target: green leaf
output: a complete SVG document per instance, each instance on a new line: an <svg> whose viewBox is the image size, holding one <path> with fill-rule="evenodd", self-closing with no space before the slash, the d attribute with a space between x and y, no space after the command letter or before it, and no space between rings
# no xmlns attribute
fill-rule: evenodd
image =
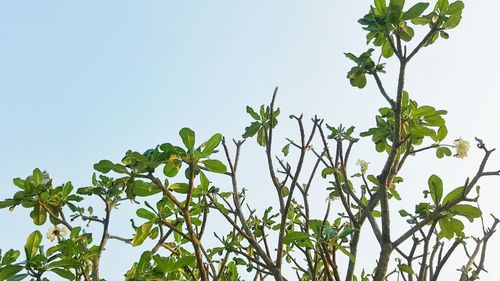
<svg viewBox="0 0 500 281"><path fill-rule="evenodd" d="M435 204L436 206L440 203L443 193L443 184L441 179L436 175L431 175L428 180L428 185L431 197Z"/></svg>
<svg viewBox="0 0 500 281"><path fill-rule="evenodd" d="M289 152L290 143L286 145L282 148L282 154L283 152L284 156L286 156L290 153Z"/></svg>
<svg viewBox="0 0 500 281"><path fill-rule="evenodd" d="M206 169L212 172L219 173L225 173L227 172L227 168L221 161L213 159L209 159L202 161Z"/></svg>
<svg viewBox="0 0 500 281"><path fill-rule="evenodd" d="M482 213L482 211L478 208L477 207L465 204L459 204L449 209L452 211L456 212L456 213L465 217L471 222L476 218L477 218L481 217Z"/></svg>
<svg viewBox="0 0 500 281"><path fill-rule="evenodd" d="M406 273L411 274L413 275L414 273L413 269L407 264L399 264L398 267L400 270L401 271Z"/></svg>
<svg viewBox="0 0 500 281"><path fill-rule="evenodd" d="M23 189L24 191L25 186L24 188L25 184L25 181L20 178L14 178L13 180L13 184L20 188L21 189Z"/></svg>
<svg viewBox="0 0 500 281"><path fill-rule="evenodd" d="M172 177L176 176L182 165L182 163L180 160L176 159L172 159L167 161L163 169L163 173L168 177Z"/></svg>
<svg viewBox="0 0 500 281"><path fill-rule="evenodd" d="M252 137L256 134L257 134L259 130L261 127L261 123L259 122L252 122L250 126L246 127L245 130L244 134L241 136L244 138Z"/></svg>
<svg viewBox="0 0 500 281"><path fill-rule="evenodd" d="M384 58L389 58L393 56L394 52L394 50L393 50L389 40L387 40L382 46L382 47L381 51Z"/></svg>
<svg viewBox="0 0 500 281"><path fill-rule="evenodd" d="M448 0L438 0L437 6L439 10L444 11L448 10L449 4Z"/></svg>
<svg viewBox="0 0 500 281"><path fill-rule="evenodd" d="M308 239L309 238L309 234L305 232L291 232L289 233L283 237L283 243L286 244L290 244L300 240Z"/></svg>
<svg viewBox="0 0 500 281"><path fill-rule="evenodd" d="M177 192L183 194L187 194L187 193L189 189L189 185L186 183L175 183L171 185L170 185L169 189L175 192Z"/></svg>
<svg viewBox="0 0 500 281"><path fill-rule="evenodd" d="M222 135L218 133L216 134L214 134L206 143L204 147L202 152L207 156L213 153L215 149L220 143L222 139Z"/></svg>
<svg viewBox="0 0 500 281"><path fill-rule="evenodd" d="M7 265L1 268L0 269L0 281L6 280L22 270L23 268L23 266L17 265Z"/></svg>
<svg viewBox="0 0 500 281"><path fill-rule="evenodd" d="M384 15L386 11L387 6L386 1L387 0L375 0L374 3L376 8L380 15Z"/></svg>
<svg viewBox="0 0 500 281"><path fill-rule="evenodd" d="M460 220L453 218L452 219L451 217L450 222L456 235L459 236L464 236L464 235L463 231L465 226L464 225Z"/></svg>
<svg viewBox="0 0 500 281"><path fill-rule="evenodd" d="M407 11L403 14L403 20L411 20L418 17L428 8L429 4L430 3L418 3L413 6Z"/></svg>
<svg viewBox="0 0 500 281"><path fill-rule="evenodd" d="M442 202L443 205L445 205L450 202L452 202L461 197L462 197L464 191L464 187L458 187L453 190L446 195Z"/></svg>
<svg viewBox="0 0 500 281"><path fill-rule="evenodd" d="M180 136L184 144L188 150L192 151L194 147L195 143L195 132L188 128L182 128L179 133Z"/></svg>
<svg viewBox="0 0 500 281"><path fill-rule="evenodd" d="M136 232L134 236L132 241L132 245L135 246L141 245L148 236L150 232L153 225L153 223L151 222L147 222L145 223L136 229Z"/></svg>
<svg viewBox="0 0 500 281"><path fill-rule="evenodd" d="M157 215L144 208L140 208L136 210L136 215L139 217L146 219L150 221L152 221L156 220Z"/></svg>
<svg viewBox="0 0 500 281"><path fill-rule="evenodd" d="M404 217L409 216L411 215L405 210L403 209L399 211L400 216Z"/></svg>
<svg viewBox="0 0 500 281"><path fill-rule="evenodd" d="M77 268L81 266L81 263L77 260L69 258L64 258L66 259L63 259L47 264L46 268L49 269L60 267L63 268Z"/></svg>
<svg viewBox="0 0 500 281"><path fill-rule="evenodd" d="M112 170L114 165L111 161L107 160L101 160L93 166L95 170L105 174Z"/></svg>
<svg viewBox="0 0 500 281"><path fill-rule="evenodd" d="M153 227L149 235L149 238L153 240L157 238L159 233L159 229L158 227L154 227L154 229Z"/></svg>
<svg viewBox="0 0 500 281"><path fill-rule="evenodd" d="M443 25L442 27L445 29L452 29L459 25L460 22L462 18L460 15L453 15L448 18L448 19Z"/></svg>
<svg viewBox="0 0 500 281"><path fill-rule="evenodd" d="M451 156L452 154L451 150L449 148L445 147L440 147L436 149L436 156L441 159L442 158L446 155L447 156Z"/></svg>
<svg viewBox="0 0 500 281"><path fill-rule="evenodd" d="M262 146L265 147L267 143L265 131L265 128L261 126L257 133L257 143Z"/></svg>
<svg viewBox="0 0 500 281"><path fill-rule="evenodd" d="M8 277L8 281L22 281L30 275L26 273L24 274L18 274L13 276L9 278ZM1 278L0 280L2 280Z"/></svg>
<svg viewBox="0 0 500 281"><path fill-rule="evenodd" d="M33 179L34 185L41 185L43 181L43 175L41 171L37 168L33 170Z"/></svg>
<svg viewBox="0 0 500 281"><path fill-rule="evenodd" d="M140 274L141 273L145 271L150 267L150 263L152 256L150 251L146 251L142 253L139 261L137 266L137 270Z"/></svg>
<svg viewBox="0 0 500 281"><path fill-rule="evenodd" d="M251 115L253 119L258 120L262 119L261 118L259 114L254 111L254 109L249 106L246 107L246 112Z"/></svg>
<svg viewBox="0 0 500 281"><path fill-rule="evenodd" d="M324 179L325 178L329 175L332 174L334 174L335 170L334 169L330 167L327 167L323 169L321 173L321 175Z"/></svg>
<svg viewBox="0 0 500 281"><path fill-rule="evenodd" d="M37 230L36 230L29 235L26 242L25 247L26 256L27 260L29 260L34 256L35 256L38 251L42 238L42 234Z"/></svg>
<svg viewBox="0 0 500 281"><path fill-rule="evenodd" d="M47 216L46 210L41 207L41 203L38 202L34 207L30 215L33 220L33 223L36 225L42 225L46 222Z"/></svg>
<svg viewBox="0 0 500 281"><path fill-rule="evenodd" d="M448 15L459 15L462 13L462 9L463 11L465 5L464 4L462 1L457 1L449 5L447 12Z"/></svg>
<svg viewBox="0 0 500 281"><path fill-rule="evenodd" d="M1 264L4 265L10 264L16 261L19 256L20 256L20 252L17 250L9 249L4 255L1 260Z"/></svg>
<svg viewBox="0 0 500 281"><path fill-rule="evenodd" d="M196 259L194 256L186 256L179 258L175 263L172 268L172 271L175 271L179 269L187 266L192 267L195 265Z"/></svg>
<svg viewBox="0 0 500 281"><path fill-rule="evenodd" d="M439 234L446 238L449 239L453 238L455 233L454 230L453 226L448 218L445 217L441 219L438 222L442 232Z"/></svg>
<svg viewBox="0 0 500 281"><path fill-rule="evenodd" d="M203 189L208 189L210 182L209 180L203 172L200 172L199 177L200 175L200 184Z"/></svg>
<svg viewBox="0 0 500 281"><path fill-rule="evenodd" d="M446 127L447 126L440 126L438 130L437 137L438 141L440 141L444 140L448 133L448 131Z"/></svg>
<svg viewBox="0 0 500 281"><path fill-rule="evenodd" d="M51 270L51 271L55 273L61 277L66 279L69 280L75 280L75 276L71 271L64 269L59 268L55 268Z"/></svg>
<svg viewBox="0 0 500 281"><path fill-rule="evenodd" d="M355 256L350 253L345 247L339 244L337 244L335 245L337 249L338 249L347 256L348 256L351 262L354 263L355 261Z"/></svg>
<svg viewBox="0 0 500 281"><path fill-rule="evenodd" d="M132 193L136 196L142 196L142 197L146 196L150 196L158 193L162 191L155 185L151 183L146 182L139 180L137 180L133 182L132 187Z"/></svg>

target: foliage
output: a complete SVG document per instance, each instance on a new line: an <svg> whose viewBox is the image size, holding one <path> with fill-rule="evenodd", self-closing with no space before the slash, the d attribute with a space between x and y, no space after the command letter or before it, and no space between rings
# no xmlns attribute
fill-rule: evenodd
<svg viewBox="0 0 500 281"><path fill-rule="evenodd" d="M275 107L276 89L269 105L245 108L252 120L232 151L219 132L200 143L194 131L186 127L179 131L180 142L162 144L144 152L128 151L120 162L102 160L95 164L91 185L75 189L70 182L59 185L54 184L48 173L36 169L26 179L16 178L12 181L19 190L10 198L0 201L0 208L25 208L31 210L30 216L35 226L53 225L46 237L56 242L49 245L37 229L29 234L23 252L12 249L0 253L0 280L47 280L46 273L50 272L68 280L103 280L99 265L109 239L118 240L133 247L146 247L150 241L154 246L146 250L124 275L126 280L243 280L252 273L256 278L282 280L383 280L392 275L397 280L437 280L449 257L457 254L458 245L473 245L474 249L461 269L460 280L476 280L483 270L487 243L499 222L495 217L491 227L485 228L481 210L476 203L479 196L478 181L485 176L499 175L500 171L486 171L486 164L492 152L480 139L476 139L478 148L485 153L475 175L466 179L462 186L451 188L437 175L426 175L427 185L420 202L416 202L414 210L400 210L395 213L389 207L393 200L404 200L412 205L412 199L402 199L397 189L404 180L399 174L408 158L433 149L438 159L452 156L452 149L456 148L458 158L466 157L469 143L461 139L447 145L448 131L444 117L448 112L429 105L420 105L404 87L406 66L422 48L436 43L439 38L449 39L448 32L460 23L464 6L462 1L439 0L432 6L428 3L417 3L408 8L403 0L375 0L368 13L358 21L367 32L368 50L357 56L351 53L344 54L355 63L346 76L353 87L364 88L369 78L373 78L387 105L379 109L374 126L359 134L359 138L371 138L376 151L386 156L386 162L377 174L368 173L368 162L359 159L360 170L351 171L349 155L359 140L352 127L326 125L322 119L314 117L307 133L302 116L290 115L298 126L299 136L297 140L289 139L281 151L285 159L275 157L272 150L280 109ZM238 185L239 154L244 141L252 138L263 147L271 185L276 197L276 204L261 211L252 209L246 199L247 191ZM355 274L361 232L367 221L380 247L376 268ZM131 237L120 237L112 234L109 226L113 211L123 204L136 206L136 217L131 219ZM391 95L387 92L379 75L385 72L385 60L391 58L400 64L396 91ZM323 215L316 217L310 211L310 190L326 186L329 193ZM206 234L207 225L214 215L221 216L227 224L226 230L211 236ZM401 235L396 237L389 221L397 214L406 219L409 228ZM476 222L480 217L483 224L483 236L472 239L465 227L467 222ZM421 40L415 41L416 25L426 26L427 32ZM95 213L92 207L84 208L84 202L100 201L103 208ZM102 226L102 233L90 233L90 224ZM206 248L207 239L217 240L218 246ZM332 205L342 208L344 212L333 214ZM222 177L227 178L218 188L213 183ZM295 276L285 276L287 268L295 271ZM315 160L306 166L306 154ZM347 261L345 267L341 265L342 257ZM313 143L319 143L319 149L313 148ZM315 181L322 181L317 188Z"/></svg>

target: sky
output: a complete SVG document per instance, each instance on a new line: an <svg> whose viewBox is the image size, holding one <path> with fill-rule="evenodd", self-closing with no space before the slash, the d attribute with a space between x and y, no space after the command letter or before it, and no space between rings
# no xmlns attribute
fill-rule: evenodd
<svg viewBox="0 0 500 281"><path fill-rule="evenodd" d="M361 53L366 50L364 32L356 21L366 13L371 1L284 1L223 1L25 1L0 1L0 122L2 157L0 164L0 200L13 195L12 177L27 177L35 167L48 171L58 184L71 180L75 186L89 185L93 170L92 165L102 159L120 160L128 149L143 151L165 142L179 142L178 132L181 127L192 127L200 138L206 138L218 131L228 138L239 138L250 120L245 113L245 105L257 106L269 102L274 86L279 86L278 103L283 113L277 133L278 144L284 144L284 137L297 136L296 126L285 116L303 113L307 120L316 114L331 124L356 125L358 133L374 124L374 115L384 102L371 80L365 90L352 89L345 76L352 64L344 57L343 52ZM408 66L406 88L418 102L448 110L448 141L461 137L472 141L475 136L482 138L489 147L500 147L499 113L500 39L496 35L498 0L467 1L462 24L450 32L450 38L422 50ZM439 173L449 191L463 183L466 177L473 175L482 155L478 149L472 149L468 158L435 160L431 154L415 157L403 172L405 179L401 193L411 199L420 195L430 174ZM247 142L242 155L241 183L249 189L249 199L258 209L274 203L262 198L271 188L263 163L264 153L254 142ZM27 211L17 209L12 213L0 210L0 248L21 248L32 229ZM119 264L111 253L103 257L105 279L119 280L137 257L138 251L110 241L108 251L123 256ZM500 178L489 178L481 182L481 206L485 212L500 215ZM370 140L363 140L354 149L352 159L362 158L369 162L372 174L380 170L384 155L375 153ZM493 236L486 267L489 271L480 280L495 280L500 271L494 264L500 257L500 236ZM133 215L133 209L120 210L111 228L125 235L131 231L127 216ZM382 76L390 92L394 93L394 64L388 63L389 74ZM489 166L491 170L500 169L500 152L492 156ZM314 199L324 203L324 186L320 185ZM367 269L373 264L374 256L362 259ZM411 209L415 201L395 206ZM221 187L228 187L228 182L221 182ZM369 241L363 247L372 247Z"/></svg>

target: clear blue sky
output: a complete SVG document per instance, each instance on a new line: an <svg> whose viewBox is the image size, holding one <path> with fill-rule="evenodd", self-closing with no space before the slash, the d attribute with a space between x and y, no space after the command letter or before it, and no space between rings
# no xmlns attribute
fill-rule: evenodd
<svg viewBox="0 0 500 281"><path fill-rule="evenodd" d="M318 114L332 124L353 124L363 130L372 124L374 113L383 102L370 81L368 89L361 91L351 88L345 76L350 64L343 56L345 51L360 52L365 50L364 33L356 22L366 11L370 1L217 1L0 1L0 146L3 150L0 165L0 199L10 196L14 190L11 180L15 177L25 177L36 167L49 171L57 183L72 181L77 187L89 184L93 164L101 159L119 160L128 148L141 151L160 143L178 141L177 132L181 127L190 126L202 137L219 131L230 138L240 136L249 121L244 112L245 105L259 105L268 101L275 86L280 86L278 101L285 114L303 113L308 117ZM498 1L467 1L462 25L451 33L451 38L423 51L408 69L408 91L420 102L449 110L449 139L481 137L491 146L500 147L499 113L500 41L496 27L497 12L500 8ZM419 195L429 174L438 172L451 187L459 186L476 166L482 154L476 149L467 160L450 159L423 165L432 157L416 159L405 172L408 195ZM0 248L21 247L30 231L30 222L26 212L17 209L13 215L4 210L0 211L0 230L15 226L15 230L0 231ZM244 185L250 189L250 197L256 199L270 184L251 173L264 172L259 163L262 151L248 143L242 165L250 171L242 175ZM492 179L482 183L482 208L499 216L500 179ZM111 254L105 260L104 277L118 281L135 258L132 254L113 266ZM488 268L492 274L483 276L482 280L493 280L500 272L493 264L499 259L500 239L498 235L491 244ZM354 156L366 158L377 171L382 156L371 151L372 145L367 141L359 144ZM113 225L116 231L127 235L129 226L125 210ZM295 133L293 123L283 117L281 138ZM128 250L117 243L110 243L109 250L127 255ZM500 152L491 160L491 168L500 168Z"/></svg>

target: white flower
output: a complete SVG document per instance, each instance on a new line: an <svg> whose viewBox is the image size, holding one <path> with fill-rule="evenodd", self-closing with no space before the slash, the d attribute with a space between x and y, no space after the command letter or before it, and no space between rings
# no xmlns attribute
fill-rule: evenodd
<svg viewBox="0 0 500 281"><path fill-rule="evenodd" d="M358 159L356 163L356 165L360 166L361 172L362 174L366 173L366 170L367 172L369 162L367 162L361 159Z"/></svg>
<svg viewBox="0 0 500 281"><path fill-rule="evenodd" d="M68 231L66 227L63 227L65 226L59 228L57 225L52 226L47 233L47 238L52 241L53 241L57 238L62 238L66 235Z"/></svg>
<svg viewBox="0 0 500 281"><path fill-rule="evenodd" d="M454 156L462 159L468 156L468 154L467 156L470 147L470 143L467 141L461 138L458 139L453 142L454 145L456 150L456 154Z"/></svg>

